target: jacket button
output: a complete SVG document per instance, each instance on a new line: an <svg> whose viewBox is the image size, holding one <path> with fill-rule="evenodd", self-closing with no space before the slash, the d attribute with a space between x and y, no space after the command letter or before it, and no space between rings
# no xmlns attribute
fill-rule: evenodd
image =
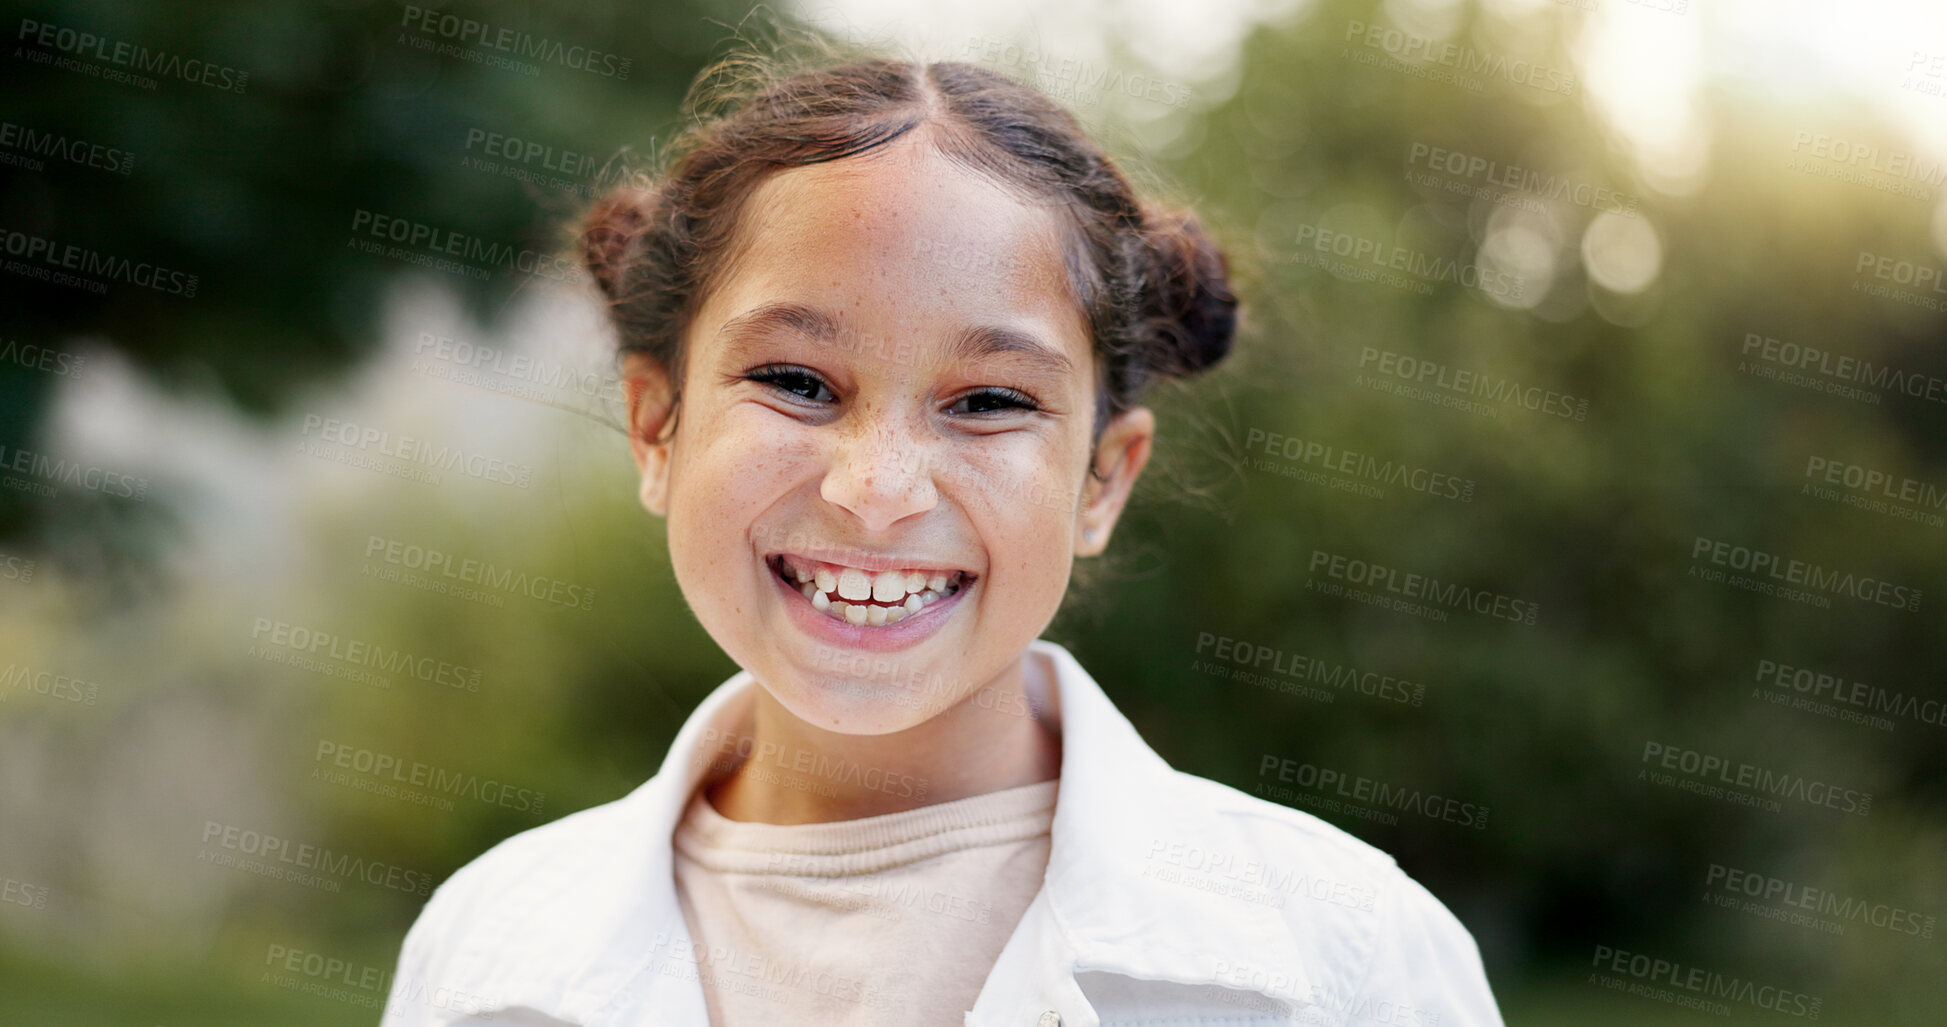
<svg viewBox="0 0 1947 1027"><path fill-rule="evenodd" d="M1037 1027L1061 1027L1062 1019L1056 1011L1050 1010L1042 1013L1038 1020Z"/></svg>

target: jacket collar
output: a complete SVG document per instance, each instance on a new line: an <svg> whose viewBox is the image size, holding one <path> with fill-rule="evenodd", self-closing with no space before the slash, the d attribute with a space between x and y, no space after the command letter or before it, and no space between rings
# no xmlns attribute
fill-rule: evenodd
<svg viewBox="0 0 1947 1027"><path fill-rule="evenodd" d="M1058 644L1038 639L1030 644L1025 679L1030 701L1059 722L1062 758L1049 861L1042 891L1024 917L1024 927L1036 933L1034 957L1020 963L1037 979L1020 983L1039 995L1073 997L1077 972L1102 971L1139 979L1238 988L1237 966L1276 968L1276 975L1255 975L1248 989L1298 1007L1311 1004L1312 985L1283 915L1273 908L1180 883L1183 851L1244 862L1253 850L1248 841L1184 787L1184 778L1153 751L1070 653ZM684 924L674 891L670 837L690 797L707 772L714 754L710 740L733 734L753 710L756 683L749 671L740 671L706 697L680 729L658 773L629 797L654 843L645 868L652 922ZM640 969L668 957L655 953L603 1007L614 1013L654 996L658 1009L701 1000L694 988ZM1045 907L1053 930L1029 922Z"/></svg>
<svg viewBox="0 0 1947 1027"><path fill-rule="evenodd" d="M1283 915L1271 905L1250 902L1183 883L1185 866L1209 857L1242 867L1256 849L1184 785L1185 779L1150 748L1092 678L1063 646L1038 640L1030 645L1030 668L1040 662L1058 687L1063 756L1049 864L1044 885L1053 911L1075 949L1077 970L1102 970L1147 980L1236 988L1236 967L1276 968L1256 990L1299 1007L1310 1002L1312 987Z"/></svg>

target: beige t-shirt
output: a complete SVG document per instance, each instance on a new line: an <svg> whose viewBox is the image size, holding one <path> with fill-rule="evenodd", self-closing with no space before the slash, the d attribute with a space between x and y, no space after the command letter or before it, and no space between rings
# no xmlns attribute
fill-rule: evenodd
<svg viewBox="0 0 1947 1027"><path fill-rule="evenodd" d="M1023 913L1041 886L1049 855L1057 779L899 812L839 822L785 825L732 821L717 812L698 789L673 837L678 899L694 942L712 1027L752 1027L785 1023L810 1027L960 1027Z"/></svg>

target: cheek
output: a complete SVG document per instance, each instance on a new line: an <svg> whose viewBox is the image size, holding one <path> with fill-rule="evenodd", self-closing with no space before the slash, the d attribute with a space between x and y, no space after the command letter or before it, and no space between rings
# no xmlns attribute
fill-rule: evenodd
<svg viewBox="0 0 1947 1027"><path fill-rule="evenodd" d="M1034 522L1060 521L1073 524L1086 456L1083 448L1066 439L1039 439L1024 435L1019 439L968 446L956 456L957 483L968 486L961 500L998 515Z"/></svg>
<svg viewBox="0 0 1947 1027"><path fill-rule="evenodd" d="M963 507L987 543L993 571L1004 571L1015 587L1047 577L1044 587L1058 597L1065 586L1085 454L1067 453L1069 447L1024 439L1022 444L988 444L972 448L954 463L952 480L942 484L953 491L955 502Z"/></svg>
<svg viewBox="0 0 1947 1027"><path fill-rule="evenodd" d="M770 412L744 405L681 422L674 452L670 485L669 528L684 554L709 554L710 559L741 559L751 551L753 528L762 515L804 479L817 460L811 440Z"/></svg>

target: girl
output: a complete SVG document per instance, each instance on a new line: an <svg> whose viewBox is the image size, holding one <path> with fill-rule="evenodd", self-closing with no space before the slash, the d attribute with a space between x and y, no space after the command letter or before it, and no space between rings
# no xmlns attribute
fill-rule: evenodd
<svg viewBox="0 0 1947 1027"><path fill-rule="evenodd" d="M710 695L683 726L658 774L626 797L510 838L454 875L433 896L406 940L385 1023L1010 1025L1500 1022L1473 940L1447 910L1381 853L1313 817L1168 768L1064 648L1038 639L1066 592L1074 557L1100 554L1150 453L1155 419L1137 400L1153 380L1194 374L1226 356L1236 322L1225 259L1190 216L1145 204L1073 118L1030 87L972 65L868 59L785 75L687 133L655 186L617 190L588 213L580 250L618 325L641 503L666 522L673 571L695 616L742 670Z"/></svg>

